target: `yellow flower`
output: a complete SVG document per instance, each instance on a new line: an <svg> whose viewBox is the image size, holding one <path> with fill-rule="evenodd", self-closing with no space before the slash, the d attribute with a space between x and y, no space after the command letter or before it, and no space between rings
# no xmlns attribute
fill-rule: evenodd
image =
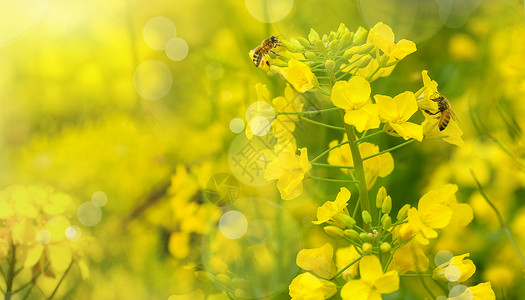
<svg viewBox="0 0 525 300"><path fill-rule="evenodd" d="M473 217L473 210L469 204L462 203L458 203L455 194L458 190L458 186L454 184L447 184L438 187L426 193L421 199L426 198L429 199L425 201L437 203L445 205L451 209L452 215L450 223L451 226L465 227L472 221Z"/></svg>
<svg viewBox="0 0 525 300"><path fill-rule="evenodd" d="M490 266L484 271L483 276L484 280L490 281L495 287L500 288L509 288L514 284L515 278L518 278L515 273L516 273L512 266L510 265L495 264L495 265Z"/></svg>
<svg viewBox="0 0 525 300"><path fill-rule="evenodd" d="M417 50L415 43L409 40L403 39L395 43L395 36L391 28L387 25L379 21L374 27L370 29L368 39L372 41L377 48L390 57L400 60Z"/></svg>
<svg viewBox="0 0 525 300"><path fill-rule="evenodd" d="M308 249L302 249L298 254L296 260L296 264L302 269L307 271L311 271L317 275L323 278L327 279L331 279L336 274L336 270L335 265L332 259L333 255L333 247L328 242L322 246L318 248Z"/></svg>
<svg viewBox="0 0 525 300"><path fill-rule="evenodd" d="M359 268L361 278L358 280L351 280L344 285L341 291L341 298L344 300L362 300L375 299L373 300L381 299L381 294L386 294L394 292L399 289L399 277L397 271L389 271L383 274L381 263L377 257L372 255L368 255L363 257L360 261Z"/></svg>
<svg viewBox="0 0 525 300"><path fill-rule="evenodd" d="M451 298L447 298L450 300L460 300L464 299L479 300L495 300L496 298L494 292L491 287L491 282L484 282L486 283L481 283L475 286L466 288L462 293Z"/></svg>
<svg viewBox="0 0 525 300"><path fill-rule="evenodd" d="M345 110L345 114L344 119L345 123L355 126L356 130L360 132L370 129L378 128L380 124L377 105L371 103L370 98L371 88L369 82L362 77L358 76L353 76L348 82L344 81L340 81L336 82L332 90L331 99L334 105Z"/></svg>
<svg viewBox="0 0 525 300"><path fill-rule="evenodd" d="M360 255L352 244L351 246L337 249L336 254L336 260L337 270L341 270L361 256ZM358 267L359 263L355 263L345 270L342 274L343 278L349 278L347 277L353 278L357 277L358 273Z"/></svg>
<svg viewBox="0 0 525 300"><path fill-rule="evenodd" d="M264 175L267 180L277 179L277 187L279 190L283 200L291 200L301 195L303 188L302 182L306 173L310 172L311 166L307 154L307 148L300 148L300 156L288 151L281 151L275 159L269 163Z"/></svg>
<svg viewBox="0 0 525 300"><path fill-rule="evenodd" d="M419 201L418 208L410 208L408 212L408 223L415 234L415 239L420 243L425 245L429 243L429 239L437 237L437 232L433 229L440 228L444 228L450 223L453 213L449 207L443 204L439 203L433 198L429 196L423 196Z"/></svg>
<svg viewBox="0 0 525 300"><path fill-rule="evenodd" d="M368 189L370 189L375 183L378 177L386 177L394 170L394 163L392 155L388 152L363 161L363 164L365 172L365 177ZM353 166L353 159L349 145L344 145L332 150L328 155L327 162L332 165L338 165ZM358 148L361 156L363 158L379 153L379 146L369 143L364 142L359 144ZM336 139L335 141L330 142L329 147L333 147L339 143ZM348 140L346 133L343 137L343 142ZM347 173L348 169L342 169L343 172Z"/></svg>
<svg viewBox="0 0 525 300"><path fill-rule="evenodd" d="M316 77L312 72L309 66L304 63L298 61L293 58L291 58L288 63L288 67L280 68L278 69L280 74L299 92L302 93L315 89L319 86L318 81Z"/></svg>
<svg viewBox="0 0 525 300"><path fill-rule="evenodd" d="M432 277L436 280L440 280L454 282L463 282L470 278L476 271L476 267L472 261L473 260L463 259L471 254L467 253L459 256L455 256L448 261L438 266L434 269Z"/></svg>
<svg viewBox="0 0 525 300"><path fill-rule="evenodd" d="M399 274L403 274L410 271L415 272L422 272L427 270L429 266L429 260L422 249L418 245L411 241L401 247L397 249L393 256L392 262L389 266L388 270L397 270Z"/></svg>
<svg viewBox="0 0 525 300"><path fill-rule="evenodd" d="M391 127L401 136L406 140L413 138L419 141L423 140L423 131L421 125L409 122L407 122L410 118L418 109L417 103L414 94L408 91L395 96L393 99L391 97L382 95L375 95L374 97L379 107L379 114L382 119L386 120Z"/></svg>
<svg viewBox="0 0 525 300"><path fill-rule="evenodd" d="M320 279L308 272L300 274L292 281L289 287L289 294L292 300L322 300L327 299L333 296L337 291L337 286L332 282L326 280Z"/></svg>
<svg viewBox="0 0 525 300"><path fill-rule="evenodd" d="M295 123L299 121L299 115L291 114L285 114L283 115L277 115L276 119L272 122L271 131L273 135L277 138L277 147L276 151L280 152L283 149L287 149L288 151L292 151L297 148L294 133L296 127ZM284 91L284 97L282 96L273 99L272 102L279 113L280 112L293 112L302 111L304 105L300 95L293 90L289 84L287 84Z"/></svg>
<svg viewBox="0 0 525 300"><path fill-rule="evenodd" d="M326 222L333 221L329 223L336 225L333 219L338 213L348 213L346 209L348 200L350 199L351 195L350 191L346 188L342 187L340 191L336 197L335 201L329 201L325 202L322 206L317 209L317 221L312 221L313 224L320 224Z"/></svg>

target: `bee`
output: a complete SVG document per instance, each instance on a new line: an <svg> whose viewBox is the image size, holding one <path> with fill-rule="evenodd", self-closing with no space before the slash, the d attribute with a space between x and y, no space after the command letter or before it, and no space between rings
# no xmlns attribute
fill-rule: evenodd
<svg viewBox="0 0 525 300"><path fill-rule="evenodd" d="M450 103L444 96L437 94L437 96L433 98L429 98L438 104L438 111L437 111L433 113L428 110L422 110L425 112L430 115L435 115L439 113L440 113L439 121L438 126L439 130L442 131L446 128L450 121L451 117L455 120L458 121L457 117L451 109L451 107Z"/></svg>
<svg viewBox="0 0 525 300"><path fill-rule="evenodd" d="M276 36L272 36L270 37L265 39L259 46L252 50L253 54L253 62L256 67L259 67L262 61L264 56L270 53L272 53L278 56L281 56L272 50L278 46L281 46L281 42ZM266 65L270 66L268 61L266 61Z"/></svg>

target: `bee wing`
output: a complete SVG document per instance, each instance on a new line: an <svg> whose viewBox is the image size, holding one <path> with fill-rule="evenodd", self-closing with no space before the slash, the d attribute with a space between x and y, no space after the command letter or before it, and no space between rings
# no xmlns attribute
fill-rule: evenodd
<svg viewBox="0 0 525 300"><path fill-rule="evenodd" d="M452 119L454 119L455 122L459 124L459 120L455 114L452 110L449 110L451 115Z"/></svg>

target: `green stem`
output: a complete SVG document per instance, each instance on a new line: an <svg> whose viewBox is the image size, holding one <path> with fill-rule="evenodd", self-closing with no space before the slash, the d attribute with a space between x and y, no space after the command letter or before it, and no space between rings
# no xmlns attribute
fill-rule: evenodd
<svg viewBox="0 0 525 300"><path fill-rule="evenodd" d="M488 197L485 193L482 186L475 175L473 171L474 170L471 170L471 174L477 185L480 193L489 205L495 212L497 216L500 225L502 229L505 233L511 244L515 252L516 252L520 259L523 265L525 266L525 259L522 253L518 247L515 241L509 228L503 219L499 211L494 204Z"/></svg>
<svg viewBox="0 0 525 300"><path fill-rule="evenodd" d="M6 283L6 287L5 300L10 300L12 295L13 295L13 291L12 291L14 279L16 275L15 273L16 255L16 248L14 244L12 244L11 247L11 260L9 266Z"/></svg>
<svg viewBox="0 0 525 300"><path fill-rule="evenodd" d="M314 166L324 167L333 168L351 169L355 169L354 168L353 166L335 165L320 163L310 163Z"/></svg>
<svg viewBox="0 0 525 300"><path fill-rule="evenodd" d="M386 273L390 264L392 260L394 255L398 248L396 248L392 250L390 255L386 263L384 268L383 273Z"/></svg>
<svg viewBox="0 0 525 300"><path fill-rule="evenodd" d="M382 130L375 132L370 134L363 137L362 137L355 142L360 143L364 140L380 134L385 132Z"/></svg>
<svg viewBox="0 0 525 300"><path fill-rule="evenodd" d="M354 169L358 183L359 197L361 212L366 211L370 214L370 206L368 196L368 190L366 185L366 181L363 164L363 160L359 151L358 146L355 142L357 139L353 127L343 122L348 138L353 161ZM343 121L344 119L344 110L340 108L340 114ZM365 229L368 229L369 225L364 224Z"/></svg>
<svg viewBox="0 0 525 300"><path fill-rule="evenodd" d="M335 126L319 122L315 121L305 117L301 117L301 115L299 118L304 121L321 126L328 128L339 130L345 131L343 130L346 130L342 127Z"/></svg>
<svg viewBox="0 0 525 300"><path fill-rule="evenodd" d="M315 162L321 158L325 155L329 153L330 151L346 144L347 144L351 143L348 141L344 141L326 150L310 161L310 163L314 163Z"/></svg>
<svg viewBox="0 0 525 300"><path fill-rule="evenodd" d="M334 277L334 279L341 275L343 272L356 263L364 256L367 254L361 254L359 258L356 259L347 265L338 272L336 274Z"/></svg>
<svg viewBox="0 0 525 300"><path fill-rule="evenodd" d="M358 183L358 181L342 179L336 179L320 177L310 175L309 178L317 180L332 182L349 183Z"/></svg>
<svg viewBox="0 0 525 300"><path fill-rule="evenodd" d="M277 115L295 115L312 114L316 114L329 111L333 111L338 109L337 107L333 107L331 108L316 110L309 111L295 112L278 112Z"/></svg>
<svg viewBox="0 0 525 300"><path fill-rule="evenodd" d="M379 152L372 155L368 156L364 158L363 157L363 161L383 154L387 152L390 152L397 149L407 145L417 140L414 139L412 139L393 147Z"/></svg>
<svg viewBox="0 0 525 300"><path fill-rule="evenodd" d="M47 300L51 300L55 295L58 290L58 289L68 273L71 268L72 268L74 261L72 260L70 264L67 269L66 269L64 273L57 284L57 285L51 294L48 298Z"/></svg>
<svg viewBox="0 0 525 300"><path fill-rule="evenodd" d="M318 88L320 92L328 96L329 96L332 94L321 87L319 85L319 88Z"/></svg>

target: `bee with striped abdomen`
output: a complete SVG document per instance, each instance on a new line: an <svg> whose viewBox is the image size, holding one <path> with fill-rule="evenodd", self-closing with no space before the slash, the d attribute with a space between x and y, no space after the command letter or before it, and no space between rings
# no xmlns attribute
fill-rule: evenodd
<svg viewBox="0 0 525 300"><path fill-rule="evenodd" d="M433 113L428 110L422 110L426 113L430 115L435 115L439 113L440 113L439 121L438 126L439 130L442 131L446 128L450 121L451 117L455 120L458 121L457 117L451 109L451 107L450 103L444 96L437 94L437 97L431 98L430 99L438 104L438 111L437 111Z"/></svg>
<svg viewBox="0 0 525 300"><path fill-rule="evenodd" d="M253 62L256 67L259 67L265 55L272 53L278 56L280 55L276 53L272 50L278 46L281 46L281 41L275 36L271 36L263 41L259 46L252 50L253 54ZM267 60L266 63L269 67L269 64Z"/></svg>

